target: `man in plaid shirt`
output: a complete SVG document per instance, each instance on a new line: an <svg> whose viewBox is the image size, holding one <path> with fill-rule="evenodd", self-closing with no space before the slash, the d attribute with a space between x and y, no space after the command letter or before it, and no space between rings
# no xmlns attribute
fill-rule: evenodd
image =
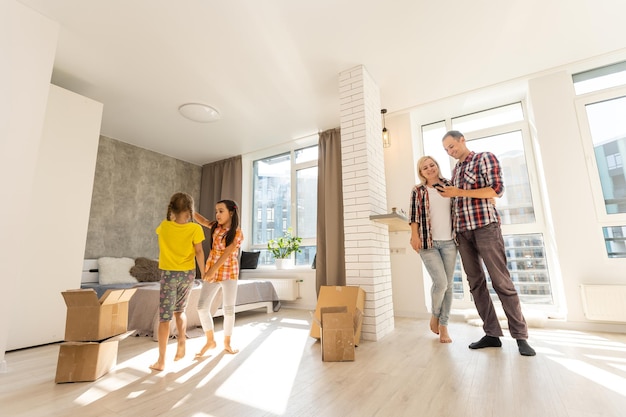
<svg viewBox="0 0 626 417"><path fill-rule="evenodd" d="M488 288L481 260L485 265L508 320L509 330L512 336L517 342L520 354L526 356L534 356L536 351L527 343L528 335L527 325L521 309L519 298L508 271L504 244L500 224L500 218L493 203L493 198L501 197L504 191L501 168L498 160L494 154L488 152L476 153L467 149L465 137L459 131L448 131L442 139L444 148L449 155L458 160L452 174L452 186L446 186L440 191L442 196L453 198L454 215L453 221L463 265L477 310L484 323L483 328L486 335L478 341L470 344L469 349L478 349L490 347L501 347L500 338L503 334Z"/></svg>

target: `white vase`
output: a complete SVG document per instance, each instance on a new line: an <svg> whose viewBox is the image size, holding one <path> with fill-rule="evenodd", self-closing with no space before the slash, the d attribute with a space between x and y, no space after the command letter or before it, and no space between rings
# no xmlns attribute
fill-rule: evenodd
<svg viewBox="0 0 626 417"><path fill-rule="evenodd" d="M276 260L275 258L275 263L276 269L289 269L293 268L294 264L293 258L277 258Z"/></svg>

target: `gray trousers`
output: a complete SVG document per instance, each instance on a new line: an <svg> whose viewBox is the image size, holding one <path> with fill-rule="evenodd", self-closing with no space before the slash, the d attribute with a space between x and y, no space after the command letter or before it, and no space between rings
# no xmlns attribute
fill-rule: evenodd
<svg viewBox="0 0 626 417"><path fill-rule="evenodd" d="M514 339L528 339L527 325L521 310L519 298L508 271L504 243L499 223L492 223L476 230L457 233L457 238L459 245L459 251L474 302L480 316L484 323L483 328L487 336L501 337L503 334L487 285L486 277L482 266L481 258L486 267L494 289L500 300L508 321L509 330L511 335Z"/></svg>

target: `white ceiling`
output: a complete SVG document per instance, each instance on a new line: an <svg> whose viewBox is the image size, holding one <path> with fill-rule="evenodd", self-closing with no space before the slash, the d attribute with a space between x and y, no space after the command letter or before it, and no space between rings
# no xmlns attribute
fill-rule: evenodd
<svg viewBox="0 0 626 417"><path fill-rule="evenodd" d="M19 0L61 25L52 83L103 103L102 135L200 165L225 158L262 149L339 126L338 73L363 64L380 87L382 107L388 108L390 116L421 104L495 84L626 47L623 20L626 11L623 0L569 0L504 2L500 0L465 1L399 0L386 1L356 0L170 0ZM215 123L199 124L180 117L176 109L184 102L202 102L218 108L223 118Z"/></svg>

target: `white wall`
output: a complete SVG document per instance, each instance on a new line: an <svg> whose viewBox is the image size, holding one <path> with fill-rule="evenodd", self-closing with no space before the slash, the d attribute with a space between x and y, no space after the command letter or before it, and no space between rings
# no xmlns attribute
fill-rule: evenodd
<svg viewBox="0 0 626 417"><path fill-rule="evenodd" d="M0 14L8 22L2 22L3 38L12 42L2 44L3 77L2 139L0 157L0 174L3 200L0 206L0 216L4 221L0 242L0 281L3 289L0 293L0 313L5 319L0 322L0 352L2 361L6 350L63 340L65 307L59 291L79 286L102 109L100 104L50 85L50 81L59 28L57 24L13 1L4 1Z"/></svg>
<svg viewBox="0 0 626 417"><path fill-rule="evenodd" d="M15 292L31 285L32 273L44 278L45 266L38 264L37 256L44 248L38 246L39 235L31 235L29 224L35 214L31 210L34 194L33 185L36 175L36 168L58 32L58 25L13 1L0 2L0 54L0 67L2 71L0 78L2 107L0 111L0 179L0 193L2 200L0 207L0 218L3 222L0 238L0 317L0 364L4 364L4 355L8 340L11 321L18 321L26 306L20 304ZM35 310L41 314L44 310L37 306ZM42 326L31 330L35 333Z"/></svg>
<svg viewBox="0 0 626 417"><path fill-rule="evenodd" d="M389 232L391 256L392 282L394 313L399 316L424 318L429 314L426 307L426 298L423 282L424 276L420 257L409 245L410 231ZM394 206L399 211L404 210L408 217L411 190L416 182L416 178L410 114L406 113L385 118L386 124L391 136L391 147L384 149L385 167L385 176L387 180L387 189L388 213Z"/></svg>
<svg viewBox="0 0 626 417"><path fill-rule="evenodd" d="M606 252L601 225L596 214L581 136L574 104L574 96L571 84L571 75L563 70L556 73L533 79L529 81L529 95L531 107L531 115L536 132L536 140L542 161L543 177L545 184L545 193L550 201L550 217L554 231L555 243L563 280L563 288L568 310L568 321L573 324L587 321L584 315L580 293L580 284L624 284L624 271L626 271L626 258L608 259Z"/></svg>
<svg viewBox="0 0 626 417"><path fill-rule="evenodd" d="M36 165L31 207L33 212L23 230L28 238L27 249L36 250L36 259L26 271L26 278L14 293L14 301L19 307L19 320L11 321L7 350L63 340L64 336L66 308L61 294L63 290L80 288L81 273L85 248L102 112L102 104L50 84L50 90L42 137ZM41 325L45 317L45 326Z"/></svg>

